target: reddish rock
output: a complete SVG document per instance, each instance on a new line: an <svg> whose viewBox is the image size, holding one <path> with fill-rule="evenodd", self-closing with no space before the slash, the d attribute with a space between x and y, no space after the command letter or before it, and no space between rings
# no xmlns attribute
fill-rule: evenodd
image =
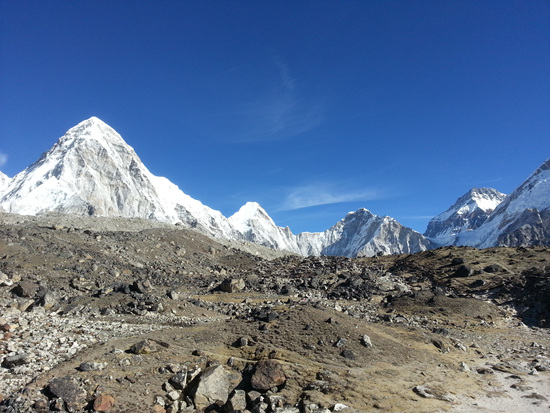
<svg viewBox="0 0 550 413"><path fill-rule="evenodd" d="M113 408L115 404L115 400L114 397L108 394L100 394L94 401L93 407L94 411L99 412L107 412L112 408Z"/></svg>
<svg viewBox="0 0 550 413"><path fill-rule="evenodd" d="M166 411L164 407L158 404L153 406L153 413L166 413Z"/></svg>
<svg viewBox="0 0 550 413"><path fill-rule="evenodd" d="M256 364L256 368L251 380L252 387L257 390L266 391L274 387L280 386L286 382L286 377L280 363L274 360L261 360Z"/></svg>

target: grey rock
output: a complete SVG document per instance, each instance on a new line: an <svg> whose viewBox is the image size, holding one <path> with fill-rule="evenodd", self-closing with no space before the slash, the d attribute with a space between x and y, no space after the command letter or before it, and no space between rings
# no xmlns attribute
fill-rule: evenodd
<svg viewBox="0 0 550 413"><path fill-rule="evenodd" d="M199 378L197 386L191 391L191 393L196 409L205 409L210 406L219 402L223 404L227 402L229 396L230 378L230 374L220 365L205 368Z"/></svg>
<svg viewBox="0 0 550 413"><path fill-rule="evenodd" d="M452 402L454 400L453 399L440 391L424 386L417 386L413 388L414 392L422 397L427 398L436 399L448 402Z"/></svg>
<svg viewBox="0 0 550 413"><path fill-rule="evenodd" d="M224 407L225 412L231 412L237 410L242 410L246 409L247 405L246 400L246 394L244 390L236 389L238 390L234 390Z"/></svg>
<svg viewBox="0 0 550 413"><path fill-rule="evenodd" d="M222 291L224 292L231 293L241 291L246 287L245 281L241 278L236 278L238 279L226 279L222 282L218 288Z"/></svg>
<svg viewBox="0 0 550 413"><path fill-rule="evenodd" d="M2 367L8 368L12 368L18 366L24 365L28 363L29 361L29 355L27 354L16 354L18 355L6 356L2 362Z"/></svg>
<svg viewBox="0 0 550 413"><path fill-rule="evenodd" d="M457 269L454 274L454 276L459 277L468 277L472 275L473 275L474 272L473 269L466 265L460 265Z"/></svg>
<svg viewBox="0 0 550 413"><path fill-rule="evenodd" d="M85 372L86 371L100 371L104 369L107 365L107 363L93 362L82 362L78 368L78 370Z"/></svg>
<svg viewBox="0 0 550 413"><path fill-rule="evenodd" d="M361 339L361 344L364 346L369 348L374 346L373 345L371 339L367 334L363 335Z"/></svg>
<svg viewBox="0 0 550 413"><path fill-rule="evenodd" d="M151 340L146 339L135 344L130 348L130 352L136 354L148 354L156 352L160 350L161 348L162 347L155 342Z"/></svg>
<svg viewBox="0 0 550 413"><path fill-rule="evenodd" d="M350 350L344 350L339 354L343 357L350 360L355 360L355 356L353 352Z"/></svg>
<svg viewBox="0 0 550 413"><path fill-rule="evenodd" d="M16 285L12 290L13 293L20 297L29 298L34 297L38 291L39 287L40 286L36 283L27 281L22 281Z"/></svg>
<svg viewBox="0 0 550 413"><path fill-rule="evenodd" d="M48 387L49 391L56 397L63 400L66 410L71 413L75 413L82 410L87 403L86 396L87 398L87 393L74 377L68 376L58 378L54 378L49 382Z"/></svg>
<svg viewBox="0 0 550 413"><path fill-rule="evenodd" d="M334 346L338 348L342 348L346 345L347 341L345 338L338 338L338 339L334 345Z"/></svg>
<svg viewBox="0 0 550 413"><path fill-rule="evenodd" d="M169 383L175 388L177 389L184 390L186 386L187 380L187 371L185 370L181 370L183 371L178 372L169 379Z"/></svg>

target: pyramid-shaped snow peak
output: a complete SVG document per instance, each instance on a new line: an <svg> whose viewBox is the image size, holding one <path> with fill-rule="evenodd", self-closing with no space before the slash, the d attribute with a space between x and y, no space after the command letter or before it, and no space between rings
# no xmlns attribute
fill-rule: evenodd
<svg viewBox="0 0 550 413"><path fill-rule="evenodd" d="M135 217L170 222L182 222L212 235L229 236L232 231L222 215L188 196L166 179L154 176L143 164L135 152L114 129L95 116L80 123L66 132L50 150L42 155L38 161L13 178L0 199L0 208L8 212L32 215L48 211L81 215Z"/></svg>

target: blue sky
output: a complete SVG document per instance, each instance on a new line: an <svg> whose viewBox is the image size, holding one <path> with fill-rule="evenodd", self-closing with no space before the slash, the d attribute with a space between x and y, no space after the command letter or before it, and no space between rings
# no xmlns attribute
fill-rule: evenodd
<svg viewBox="0 0 550 413"><path fill-rule="evenodd" d="M508 194L550 156L550 4L547 0L303 1L57 1L45 2L0 0L0 170L12 177L39 158L69 128L91 116L98 116L118 131L155 175L165 176L191 196L229 216L247 201L258 201L280 226L289 226L294 232L326 230L352 210L364 207L379 215L388 215L423 233L430 217L442 212L470 188L490 186Z"/></svg>

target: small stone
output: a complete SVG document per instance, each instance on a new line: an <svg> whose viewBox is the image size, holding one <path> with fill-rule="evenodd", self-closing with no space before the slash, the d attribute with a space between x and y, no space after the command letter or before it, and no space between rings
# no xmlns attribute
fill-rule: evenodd
<svg viewBox="0 0 550 413"><path fill-rule="evenodd" d="M34 297L37 292L38 292L39 286L37 283L35 283L27 281L22 281L16 285L12 290L13 293L20 297L23 297L27 298Z"/></svg>
<svg viewBox="0 0 550 413"><path fill-rule="evenodd" d="M197 385L191 392L196 409L204 409L219 401L223 404L225 404L229 396L230 378L230 374L220 365L205 368L198 380Z"/></svg>
<svg viewBox="0 0 550 413"><path fill-rule="evenodd" d="M164 407L160 405L157 404L153 406L153 413L166 413L166 411Z"/></svg>
<svg viewBox="0 0 550 413"><path fill-rule="evenodd" d="M367 334L363 335L361 339L361 344L364 346L369 348L374 346L373 345L371 339Z"/></svg>
<svg viewBox="0 0 550 413"><path fill-rule="evenodd" d="M58 299L57 294L51 291L47 291L38 301L38 304L41 306L46 309L50 309L57 305L58 301Z"/></svg>
<svg viewBox="0 0 550 413"><path fill-rule="evenodd" d="M179 400L181 397L181 393L175 389L167 394L168 399L173 400L171 401Z"/></svg>
<svg viewBox="0 0 550 413"><path fill-rule="evenodd" d="M340 403L336 403L332 409L332 411L336 412L341 411L342 411L349 408L347 405Z"/></svg>
<svg viewBox="0 0 550 413"><path fill-rule="evenodd" d="M422 397L427 398L436 399L444 401L450 402L454 401L450 397L444 394L440 391L429 388L425 386L417 386L413 388L414 392Z"/></svg>
<svg viewBox="0 0 550 413"><path fill-rule="evenodd" d="M353 352L350 350L344 350L339 354L343 357L350 360L355 360L355 356Z"/></svg>
<svg viewBox="0 0 550 413"><path fill-rule="evenodd" d="M456 265L464 264L465 261L464 258L458 257L452 258L451 265L455 266Z"/></svg>
<svg viewBox="0 0 550 413"><path fill-rule="evenodd" d="M470 367L464 362L461 362L459 366L460 371L467 372L471 371Z"/></svg>
<svg viewBox="0 0 550 413"><path fill-rule="evenodd" d="M94 411L101 412L107 412L111 410L115 405L115 400L113 396L108 394L100 394L94 401L93 407Z"/></svg>
<svg viewBox="0 0 550 413"><path fill-rule="evenodd" d="M236 279L226 279L222 282L218 288L221 291L229 293L232 293L244 290L246 286L246 284L244 280L240 278Z"/></svg>
<svg viewBox="0 0 550 413"><path fill-rule="evenodd" d="M521 397L525 398L534 399L536 400L547 401L548 399L542 395L541 395L537 393L532 393L529 395L525 395Z"/></svg>
<svg viewBox="0 0 550 413"><path fill-rule="evenodd" d="M254 391L251 391L246 394L246 398L248 402L248 403L253 404L257 403L262 397L262 395L260 392L256 391L252 390Z"/></svg>
<svg viewBox="0 0 550 413"><path fill-rule="evenodd" d="M338 339L334 345L335 347L340 348L344 347L347 342L348 341L344 338L338 338Z"/></svg>
<svg viewBox="0 0 550 413"><path fill-rule="evenodd" d="M78 368L78 370L85 372L86 371L100 371L104 369L107 365L107 363L91 362L82 362Z"/></svg>
<svg viewBox="0 0 550 413"><path fill-rule="evenodd" d="M135 354L148 354L152 353L157 352L160 350L160 346L155 342L151 340L147 339L134 344L130 349L130 353L131 352Z"/></svg>
<svg viewBox="0 0 550 413"><path fill-rule="evenodd" d="M23 365L28 363L30 355L28 354L16 354L18 355L9 356L5 357L3 361L2 362L2 367L8 368L12 368L14 367Z"/></svg>
<svg viewBox="0 0 550 413"><path fill-rule="evenodd" d="M459 277L467 277L471 276L474 272L473 269L468 266L464 265L460 265L457 269L454 274L454 276Z"/></svg>

